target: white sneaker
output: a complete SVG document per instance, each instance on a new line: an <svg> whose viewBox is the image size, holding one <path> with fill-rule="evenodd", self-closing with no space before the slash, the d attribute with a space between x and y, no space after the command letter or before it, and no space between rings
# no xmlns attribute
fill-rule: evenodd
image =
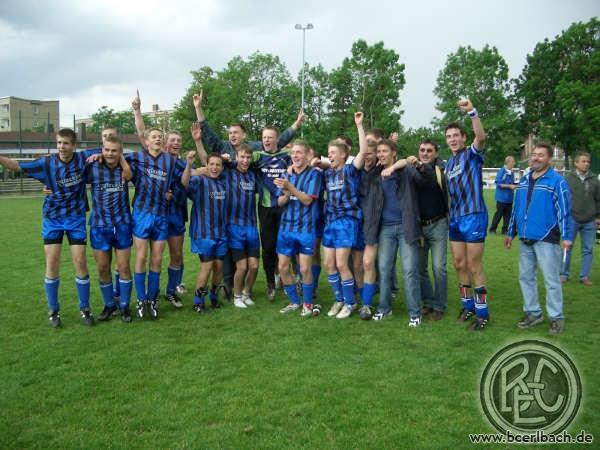
<svg viewBox="0 0 600 450"><path fill-rule="evenodd" d="M300 306L299 304L290 303L287 305L279 311L279 312L283 314L287 314L297 310L301 307Z"/></svg>
<svg viewBox="0 0 600 450"><path fill-rule="evenodd" d="M238 308L244 309L247 308L247 305L246 305L242 296L235 296L234 299L234 306Z"/></svg>
<svg viewBox="0 0 600 450"><path fill-rule="evenodd" d="M243 293L242 292L242 296L244 304L248 306L252 306L256 304L255 303L251 298L249 294Z"/></svg>
<svg viewBox="0 0 600 450"><path fill-rule="evenodd" d="M312 316L313 314L313 308L312 304L304 304L302 310L300 314L301 317L305 317Z"/></svg>
<svg viewBox="0 0 600 450"><path fill-rule="evenodd" d="M349 305L345 303L343 307L336 316L337 319L344 319L350 317L353 312L357 307L357 305L355 304Z"/></svg>
<svg viewBox="0 0 600 450"><path fill-rule="evenodd" d="M331 317L337 316L337 315L340 311L344 305L344 302L342 301L336 301L332 306L328 313L328 316Z"/></svg>
<svg viewBox="0 0 600 450"><path fill-rule="evenodd" d="M414 316L416 317L411 317L409 320L408 326L412 328L416 328L420 326L421 324L421 317L419 316Z"/></svg>

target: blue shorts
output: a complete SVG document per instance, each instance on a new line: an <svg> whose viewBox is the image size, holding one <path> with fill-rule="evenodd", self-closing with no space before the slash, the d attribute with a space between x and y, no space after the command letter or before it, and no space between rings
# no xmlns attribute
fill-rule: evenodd
<svg viewBox="0 0 600 450"><path fill-rule="evenodd" d="M323 235L323 246L329 248L354 248L359 246L359 241L360 223L358 219L351 217L341 217L327 224L325 227ZM364 246L364 236L362 240Z"/></svg>
<svg viewBox="0 0 600 450"><path fill-rule="evenodd" d="M364 251L365 245L366 245L366 241L363 230L362 222L359 222L359 226L358 233L355 244L352 246L352 250L355 251Z"/></svg>
<svg viewBox="0 0 600 450"><path fill-rule="evenodd" d="M167 239L168 231L168 224L166 216L158 216L158 215L134 211L132 215L133 225L132 235L141 239L146 239L154 241L162 241Z"/></svg>
<svg viewBox="0 0 600 450"><path fill-rule="evenodd" d="M279 230L277 239L276 250L277 253L290 257L299 254L310 255L314 255L316 237L314 233L302 233Z"/></svg>
<svg viewBox="0 0 600 450"><path fill-rule="evenodd" d="M183 236L185 233L185 222L181 214L172 214L167 217L168 226L168 230L167 237L168 238L175 236Z"/></svg>
<svg viewBox="0 0 600 450"><path fill-rule="evenodd" d="M231 250L242 250L247 252L251 250L258 250L260 247L260 243L258 230L256 226L243 226L232 224L228 224L226 228L228 245Z"/></svg>
<svg viewBox="0 0 600 450"><path fill-rule="evenodd" d="M449 228L449 240L452 241L472 243L477 243L484 242L487 234L488 218L487 213L474 213L471 214L450 219Z"/></svg>
<svg viewBox="0 0 600 450"><path fill-rule="evenodd" d="M214 240L210 239L191 239L191 252L198 254L201 256L202 261L207 261L215 259L223 259L228 250L226 237L222 237Z"/></svg>
<svg viewBox="0 0 600 450"><path fill-rule="evenodd" d="M64 234L66 233L70 245L87 245L87 237L85 221L85 215L82 216L75 216L57 219L44 218L42 224L42 236L45 244L57 244L62 243Z"/></svg>
<svg viewBox="0 0 600 450"><path fill-rule="evenodd" d="M120 250L127 249L132 246L132 228L131 224L121 224L115 227L98 227L92 226L90 229L90 237L91 247L95 250L106 251L110 251L112 248Z"/></svg>

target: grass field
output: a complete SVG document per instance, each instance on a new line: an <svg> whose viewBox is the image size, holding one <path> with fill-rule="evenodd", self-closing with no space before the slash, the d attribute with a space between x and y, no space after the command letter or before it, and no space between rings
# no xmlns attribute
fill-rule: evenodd
<svg viewBox="0 0 600 450"><path fill-rule="evenodd" d="M505 344L525 338L540 338L554 343L567 352L577 364L584 386L582 408L569 429L573 434L585 429L600 440L600 389L597 357L600 340L600 280L597 260L591 289L572 281L565 286L566 331L561 336L548 336L548 321L532 330L522 331L514 326L522 314L522 300L517 278L517 247L504 251L501 236L487 237L485 258L492 320L484 333L472 333L454 323L459 310L455 275L449 263L449 311L441 322L425 322L420 329L408 329L402 294L396 302L393 316L382 322L363 322L354 316L347 320L330 319L324 314L317 318L301 319L298 315L281 317L278 311L285 300L282 292L272 304L265 299L262 269L255 289L256 307L240 311L227 304L222 310L201 317L191 310L191 294L184 295L185 308L177 311L163 301L160 320L124 324L118 319L89 328L80 325L69 250L63 249L61 277L62 330L49 329L43 287L44 261L40 235L42 199L0 198L0 395L0 448L9 448L351 448L457 448L469 446L468 433L494 433L479 406L479 381L485 361ZM186 286L193 286L198 262L191 254L186 240ZM89 251L93 310L99 314L102 301ZM321 276L319 299L326 311L332 301L326 278ZM577 275L580 257L577 249L572 270ZM166 258L161 283L166 284Z"/></svg>

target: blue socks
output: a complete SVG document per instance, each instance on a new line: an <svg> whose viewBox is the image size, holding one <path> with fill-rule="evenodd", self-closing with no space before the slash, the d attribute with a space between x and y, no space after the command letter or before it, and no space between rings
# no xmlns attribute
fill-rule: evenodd
<svg viewBox="0 0 600 450"><path fill-rule="evenodd" d="M304 304L312 304L313 302L314 287L314 283L307 284L303 283L302 286L303 296L303 300Z"/></svg>
<svg viewBox="0 0 600 450"><path fill-rule="evenodd" d="M118 298L119 296L120 298L120 274L118 270L115 270L114 275L114 283L113 285L114 289L113 296Z"/></svg>
<svg viewBox="0 0 600 450"><path fill-rule="evenodd" d="M344 301L344 297L342 291L341 279L339 273L332 274L328 274L328 281L330 284L333 291L336 302L340 302Z"/></svg>
<svg viewBox="0 0 600 450"><path fill-rule="evenodd" d="M174 294L178 285L180 283L181 277L180 272L183 270L180 268L174 268L170 266L168 268L168 280L166 290L166 294Z"/></svg>
<svg viewBox="0 0 600 450"><path fill-rule="evenodd" d="M115 304L113 294L113 288L112 281L107 282L109 283L104 283L100 282L100 288L103 300L105 307L111 308L115 306Z"/></svg>
<svg viewBox="0 0 600 450"><path fill-rule="evenodd" d="M485 286L481 286L474 289L475 295L474 303L475 311L477 318L488 319L489 313L487 302L487 291Z"/></svg>
<svg viewBox="0 0 600 450"><path fill-rule="evenodd" d="M373 298L377 290L377 284L364 283L363 290L362 294L361 295L363 304L368 306L372 305Z"/></svg>
<svg viewBox="0 0 600 450"><path fill-rule="evenodd" d="M120 308L125 309L129 307L132 289L132 279L127 280L119 279L120 293Z"/></svg>
<svg viewBox="0 0 600 450"><path fill-rule="evenodd" d="M460 284L460 291L461 301L463 308L468 311L475 311L475 302L473 297L470 293L471 285L466 285Z"/></svg>
<svg viewBox="0 0 600 450"><path fill-rule="evenodd" d="M146 301L155 301L158 297L160 289L160 272L156 272L150 271L148 277L148 285L147 296Z"/></svg>
<svg viewBox="0 0 600 450"><path fill-rule="evenodd" d="M311 265L311 270L313 278L313 292L316 292L318 288L319 281L319 277L321 272L321 265L316 264L312 264L314 265Z"/></svg>
<svg viewBox="0 0 600 450"><path fill-rule="evenodd" d="M78 295L79 301L79 306L80 310L83 309L89 309L90 305L89 303L90 295L90 288L89 275L84 276L86 277L81 278L76 276L75 279L76 287Z"/></svg>
<svg viewBox="0 0 600 450"><path fill-rule="evenodd" d="M295 284L292 284L288 285L284 285L283 288L291 303L298 304L300 304L300 299ZM312 296L311 294L311 298L312 300Z"/></svg>
<svg viewBox="0 0 600 450"><path fill-rule="evenodd" d="M193 301L195 305L204 304L205 298L207 292L206 288L199 288L194 292L194 296Z"/></svg>
<svg viewBox="0 0 600 450"><path fill-rule="evenodd" d="M44 281L45 285L45 289L47 298L48 307L50 311L59 311L58 292L59 288L60 280L59 278L50 279L46 277Z"/></svg>
<svg viewBox="0 0 600 450"><path fill-rule="evenodd" d="M354 288L354 279L352 278L347 280L342 280L341 282L344 300L347 305L352 305L355 303Z"/></svg>
<svg viewBox="0 0 600 450"><path fill-rule="evenodd" d="M134 281L136 289L137 295L137 299L140 301L145 301L146 297L146 273L144 272L139 273L135 271L134 276Z"/></svg>

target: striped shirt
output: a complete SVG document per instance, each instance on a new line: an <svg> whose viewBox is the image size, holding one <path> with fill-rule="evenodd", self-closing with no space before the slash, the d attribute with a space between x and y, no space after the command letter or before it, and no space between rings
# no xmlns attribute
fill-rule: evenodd
<svg viewBox="0 0 600 450"><path fill-rule="evenodd" d="M267 207L273 207L277 206L278 188L274 185L273 180L277 178L281 178L285 176L287 169L291 164L291 156L285 151L279 151L275 153L271 153L264 151L255 151L252 155L252 168L256 171L260 188L260 205Z"/></svg>
<svg viewBox="0 0 600 450"><path fill-rule="evenodd" d="M344 164L342 168L338 170L330 169L326 170L324 174L326 185L327 198L325 207L326 211L326 220L329 224L336 219L347 216L356 218L362 221L362 211L359 205L359 194L360 174L353 164Z"/></svg>
<svg viewBox="0 0 600 450"><path fill-rule="evenodd" d="M299 191L314 198L310 205L306 206L295 195L290 195L289 200L284 207L281 217L280 226L280 230L301 233L312 233L316 231L316 225L319 218L319 196L321 191L322 177L321 173L314 169L307 167L302 172L298 173L293 172L288 181Z"/></svg>
<svg viewBox="0 0 600 450"><path fill-rule="evenodd" d="M482 213L487 212L483 195L483 185L482 170L484 158L484 150L480 151L472 145L461 150L455 155L450 156L446 164L445 172L450 200L450 217L454 218L476 213Z"/></svg>
<svg viewBox="0 0 600 450"><path fill-rule="evenodd" d="M152 156L147 150L127 154L125 157L131 168L133 175L133 180L135 187L135 194L133 200L133 212L142 212L162 216L167 216L169 202L166 197L167 192L173 189L173 186L181 176L185 167L184 162L167 153L163 152L159 153L156 157Z"/></svg>
<svg viewBox="0 0 600 450"><path fill-rule="evenodd" d="M62 219L75 216L84 216L89 209L86 193L84 176L85 162L90 155L98 153L97 149L74 152L72 159L68 162L61 161L58 154L43 157L30 162L18 162L21 169L26 175L43 183L52 193L45 197L43 205L43 217L50 219Z"/></svg>
<svg viewBox="0 0 600 450"><path fill-rule="evenodd" d="M99 227L114 227L120 224L127 224L131 223L131 216L129 206L128 183L122 181L122 168L118 165L112 169L100 162L96 161L87 166L85 170L85 182L91 185L92 210L89 221L90 226Z"/></svg>
<svg viewBox="0 0 600 450"><path fill-rule="evenodd" d="M249 171L243 173L236 169L225 168L223 174L228 196L227 205L227 223L242 226L257 226L255 195L258 189L255 172Z"/></svg>
<svg viewBox="0 0 600 450"><path fill-rule="evenodd" d="M184 222L187 222L188 218L188 201L186 192L183 186L179 177L175 177L173 181L171 190L173 195L172 199L168 202L167 215L169 216L173 216L177 215L182 217Z"/></svg>
<svg viewBox="0 0 600 450"><path fill-rule="evenodd" d="M192 239L212 239L223 238L227 235L225 227L226 223L227 199L226 183L222 177L216 179L205 176L192 176L187 190L187 194L192 201L192 205L189 234Z"/></svg>

